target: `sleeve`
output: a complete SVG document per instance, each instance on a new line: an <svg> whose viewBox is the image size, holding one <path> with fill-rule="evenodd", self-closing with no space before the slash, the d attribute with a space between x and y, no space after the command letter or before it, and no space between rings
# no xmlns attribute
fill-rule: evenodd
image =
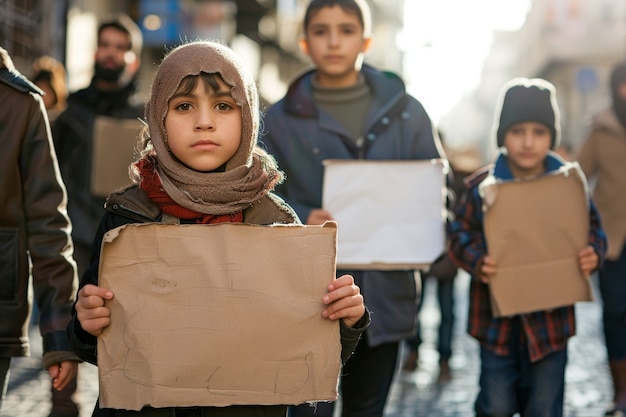
<svg viewBox="0 0 626 417"><path fill-rule="evenodd" d="M464 193L455 214L455 219L448 225L448 232L450 244L449 250L449 254L454 263L468 272L473 275L479 261L487 252L480 214L482 202L478 194L478 187L474 186Z"/></svg>
<svg viewBox="0 0 626 417"><path fill-rule="evenodd" d="M71 351L64 329L68 322L77 284L76 266L72 258L73 246L71 235L71 224L66 211L67 196L59 171L48 121L42 101L38 95L32 94L34 99L20 157L21 172L23 184L25 216L28 235L28 248L32 264L32 275L35 300L40 310L39 327L42 335L44 356L50 352Z"/></svg>
<svg viewBox="0 0 626 417"><path fill-rule="evenodd" d="M370 313L366 306L364 315L353 327L349 327L344 324L343 320L340 320L340 331L342 350L341 354L342 364L345 364L354 351L363 333L370 323Z"/></svg>
<svg viewBox="0 0 626 417"><path fill-rule="evenodd" d="M76 315L75 303L71 311L72 317L70 322L67 327L67 334L72 349L80 359L95 365L97 365L97 338L83 329ZM80 279L79 289L89 284L98 285L98 279L100 255L100 248L105 232L117 226L111 214L107 213L103 218L94 239L92 258L92 262Z"/></svg>

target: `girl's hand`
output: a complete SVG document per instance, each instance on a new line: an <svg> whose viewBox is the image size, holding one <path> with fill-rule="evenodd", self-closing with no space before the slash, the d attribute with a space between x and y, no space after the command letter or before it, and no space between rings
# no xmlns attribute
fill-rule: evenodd
<svg viewBox="0 0 626 417"><path fill-rule="evenodd" d="M360 289L354 282L352 275L343 275L332 282L328 287L328 293L323 298L323 302L327 306L322 312L322 316L331 320L343 319L344 323L349 327L353 327L362 317L365 313L365 308L362 295L360 293Z"/></svg>
<svg viewBox="0 0 626 417"><path fill-rule="evenodd" d="M599 258L597 254L592 246L587 246L578 253L579 268L585 277L589 277L592 271L598 267Z"/></svg>
<svg viewBox="0 0 626 417"><path fill-rule="evenodd" d="M488 255L484 255L478 263L476 270L476 275L483 283L488 284L493 277L496 273L496 263L494 259Z"/></svg>
<svg viewBox="0 0 626 417"><path fill-rule="evenodd" d="M104 306L106 300L111 300L113 297L113 291L93 285L89 284L79 290L77 301L75 305L78 319L83 329L92 335L97 337L102 333L103 329L110 324L110 310Z"/></svg>

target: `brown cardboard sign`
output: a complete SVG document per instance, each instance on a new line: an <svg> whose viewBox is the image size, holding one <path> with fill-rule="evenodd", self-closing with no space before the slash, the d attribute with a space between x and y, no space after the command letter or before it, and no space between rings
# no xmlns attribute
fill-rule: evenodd
<svg viewBox="0 0 626 417"><path fill-rule="evenodd" d="M484 227L488 253L495 259L497 271L489 284L494 315L498 317L551 309L573 304L580 301L592 301L592 294L589 279L579 270L578 252L588 245L589 221L588 193L585 178L577 163L569 163L557 173L528 180L519 180L504 182L491 182L487 179L481 186L485 204Z"/></svg>
<svg viewBox="0 0 626 417"><path fill-rule="evenodd" d="M336 399L341 360L339 323L322 317L322 299L335 275L336 249L336 223L330 222L322 226L263 226L227 223L206 225L137 224L113 229L106 234L101 251L99 286L113 289L114 299L105 303L111 311L111 323L97 340L101 407L138 410L147 404L154 407L299 404L309 401L328 401Z"/></svg>
<svg viewBox="0 0 626 417"><path fill-rule="evenodd" d="M127 185L131 182L129 178L129 166L134 161L136 144L142 125L138 119L122 119L103 116L97 116L94 123L94 135L92 159L91 186L91 193L97 196L106 197L113 191Z"/></svg>
<svg viewBox="0 0 626 417"><path fill-rule="evenodd" d="M323 206L338 224L338 256L337 263L339 269L418 269L428 266L444 251L446 239L445 232L446 213L445 209L447 165L440 159L426 160L324 160Z"/></svg>

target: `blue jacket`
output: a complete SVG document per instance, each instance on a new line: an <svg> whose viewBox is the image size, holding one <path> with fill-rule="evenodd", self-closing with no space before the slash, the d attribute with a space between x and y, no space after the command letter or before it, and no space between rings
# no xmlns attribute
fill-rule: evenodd
<svg viewBox="0 0 626 417"><path fill-rule="evenodd" d="M313 98L311 81L316 71L310 71L297 78L290 86L285 97L269 108L265 116L263 133L261 140L271 154L276 158L280 168L286 173L286 181L276 188L276 192L292 206L303 221L309 217L310 211L322 206L323 159L413 160L439 158L442 154L430 120L422 105L415 99L407 94L402 80L395 74L380 71L365 65L361 71L373 94L373 101L367 120L360 148L348 136L348 132L329 114L319 109ZM372 320L366 332L369 345L376 346L383 343L400 341L412 336L418 307L417 287L413 271L345 271L353 274L364 296L365 302L372 313Z"/></svg>

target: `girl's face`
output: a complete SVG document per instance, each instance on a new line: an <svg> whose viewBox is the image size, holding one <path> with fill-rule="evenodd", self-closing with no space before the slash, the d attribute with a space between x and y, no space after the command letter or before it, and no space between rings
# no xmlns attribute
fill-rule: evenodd
<svg viewBox="0 0 626 417"><path fill-rule="evenodd" d="M226 163L237 151L241 142L242 126L241 108L237 105L230 92L231 88L216 75L218 89L210 88L197 77L195 88L188 93L177 91L168 102L168 110L165 119L165 128L169 147L174 156L191 169L202 172L208 172L216 170Z"/></svg>
<svg viewBox="0 0 626 417"><path fill-rule="evenodd" d="M355 14L344 11L339 5L324 7L312 15L304 37L300 43L301 48L311 59L317 68L317 81L324 86L335 87L350 86L357 82L363 59L364 53L368 50L371 43L371 38L365 38L362 25Z"/></svg>
<svg viewBox="0 0 626 417"><path fill-rule="evenodd" d="M523 178L530 177L541 174L545 171L544 161L552 143L552 138L550 129L544 123L530 122L521 122L513 125L506 130L504 140L504 145L507 150L509 167L516 178Z"/></svg>

